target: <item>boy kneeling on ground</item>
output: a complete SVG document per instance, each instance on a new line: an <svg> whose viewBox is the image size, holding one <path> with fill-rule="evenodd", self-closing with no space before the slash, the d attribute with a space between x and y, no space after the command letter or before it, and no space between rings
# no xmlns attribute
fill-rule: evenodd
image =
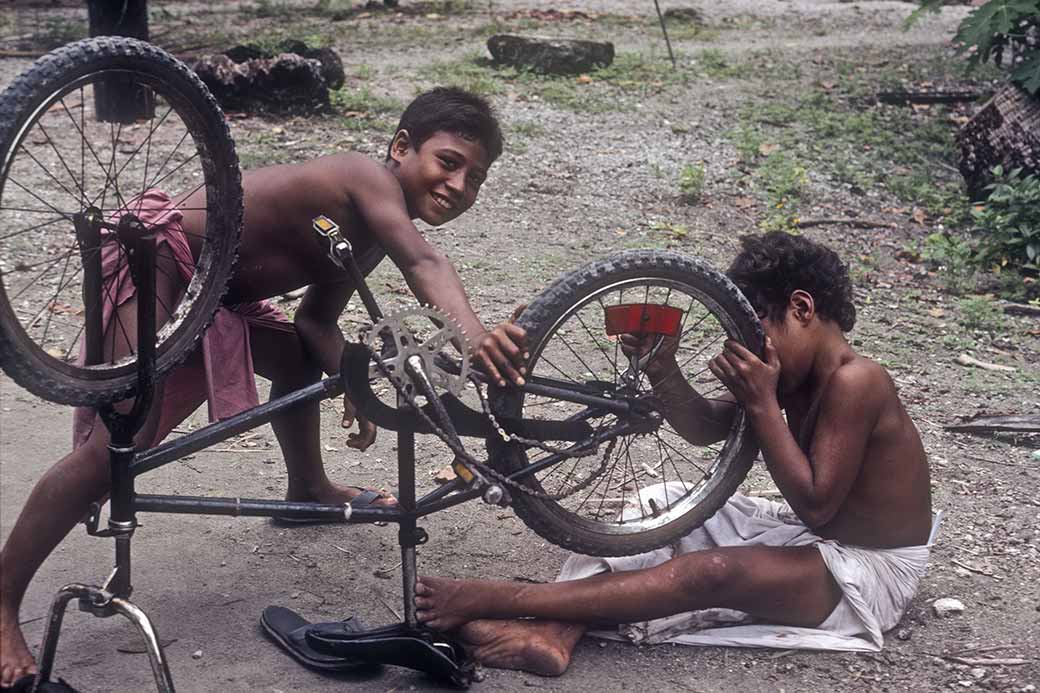
<svg viewBox="0 0 1040 693"><path fill-rule="evenodd" d="M767 467L786 503L736 495L713 517L675 545L632 557L602 559L574 555L565 563L558 582L546 585L420 577L416 599L419 620L436 629L457 629L483 664L556 676L565 672L575 645L588 628L626 624L625 635L634 641L817 649L880 650L883 632L895 626L914 594L927 565L931 516L929 470L921 440L884 368L853 351L844 336L856 321L847 267L833 251L799 236L774 233L742 238L743 249L727 272L758 312L767 336L763 360L731 340L710 364L711 372L730 390L730 401L706 400L679 375L673 348L662 347L645 370L673 428L693 443L708 444L726 437L738 402L746 411ZM622 336L626 354L647 353L652 339Z"/></svg>

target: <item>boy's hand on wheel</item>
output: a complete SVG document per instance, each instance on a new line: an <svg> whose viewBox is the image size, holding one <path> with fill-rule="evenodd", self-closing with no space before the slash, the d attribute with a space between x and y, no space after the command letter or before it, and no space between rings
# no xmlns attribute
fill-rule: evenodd
<svg viewBox="0 0 1040 693"><path fill-rule="evenodd" d="M523 376L527 372L526 361L528 357L526 331L514 322L526 306L521 304L514 312L509 321L504 322L477 338L472 353L476 366L486 373L498 386L505 386L509 381L522 386L525 382Z"/></svg>
<svg viewBox="0 0 1040 693"><path fill-rule="evenodd" d="M726 340L723 352L709 362L709 369L730 391L738 401L750 410L776 402L781 365L778 354L770 339L766 337L763 361L744 346L733 340Z"/></svg>
<svg viewBox="0 0 1040 693"><path fill-rule="evenodd" d="M651 351L660 338L660 344L650 360L642 369L652 379L669 375L676 367L675 357L678 347L678 339L674 337L664 336L653 333L641 335L625 333L619 336L622 353L629 357L636 356L641 358Z"/></svg>
<svg viewBox="0 0 1040 693"><path fill-rule="evenodd" d="M346 429L351 429L356 417L358 424L358 432L349 434L347 446L362 451L366 450L376 440L377 428L372 422L357 414L356 408L348 398L344 395L344 411L341 426Z"/></svg>

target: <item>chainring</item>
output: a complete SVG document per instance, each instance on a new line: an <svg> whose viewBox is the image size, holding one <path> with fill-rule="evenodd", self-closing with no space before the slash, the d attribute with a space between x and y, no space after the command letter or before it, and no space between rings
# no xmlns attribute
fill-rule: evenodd
<svg viewBox="0 0 1040 693"><path fill-rule="evenodd" d="M470 371L467 339L461 327L452 317L431 307L422 306L396 311L383 317L363 335L363 342L372 354L373 359L379 358L382 367L370 366L370 378L378 378L387 375L412 399L417 394L404 369L405 362L413 356L418 356L422 361L424 371L433 386L459 396L466 385ZM461 359L456 353L446 357L453 363L458 362L458 373L446 369L438 363L437 355L454 342L462 348Z"/></svg>

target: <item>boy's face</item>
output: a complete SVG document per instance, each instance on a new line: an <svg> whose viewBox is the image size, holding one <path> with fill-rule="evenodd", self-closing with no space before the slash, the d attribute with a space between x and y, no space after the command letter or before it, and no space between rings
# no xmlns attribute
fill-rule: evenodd
<svg viewBox="0 0 1040 693"><path fill-rule="evenodd" d="M814 354L814 328L816 318L812 297L806 292L799 290L794 293L782 318L774 319L767 317L761 319L762 326L775 348L781 365L779 381L779 392L794 393L804 384L812 369Z"/></svg>
<svg viewBox="0 0 1040 693"><path fill-rule="evenodd" d="M398 175L410 215L435 226L444 224L459 216L474 204L491 162L487 150L481 142L443 131L436 132L416 149L409 140L404 130L397 135L391 150L391 157L399 164Z"/></svg>

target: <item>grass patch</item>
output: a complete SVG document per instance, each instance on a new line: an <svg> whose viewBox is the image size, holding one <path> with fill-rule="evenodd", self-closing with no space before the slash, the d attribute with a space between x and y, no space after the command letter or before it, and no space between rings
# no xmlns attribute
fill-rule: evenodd
<svg viewBox="0 0 1040 693"><path fill-rule="evenodd" d="M334 110L343 115L343 126L352 131L361 131L376 130L384 132L392 132L399 117L405 106L401 101L395 98L377 95L366 86L356 88L346 87L330 92L330 102Z"/></svg>
<svg viewBox="0 0 1040 693"><path fill-rule="evenodd" d="M679 182L679 187L683 200L688 204L695 204L700 202L703 194L706 175L705 169L703 165L686 164L680 171Z"/></svg>
<svg viewBox="0 0 1040 693"><path fill-rule="evenodd" d="M786 101L778 98L742 109L739 124L728 134L744 163L761 163L763 147L778 146L780 150L794 154L817 170L861 194L871 188L882 187L907 204L920 206L933 218L941 218L953 226L963 224L968 218L968 204L963 194L961 178L953 166L956 156L953 128L946 123L943 108L935 108L923 115L905 107L856 104L817 90L806 96Z"/></svg>

